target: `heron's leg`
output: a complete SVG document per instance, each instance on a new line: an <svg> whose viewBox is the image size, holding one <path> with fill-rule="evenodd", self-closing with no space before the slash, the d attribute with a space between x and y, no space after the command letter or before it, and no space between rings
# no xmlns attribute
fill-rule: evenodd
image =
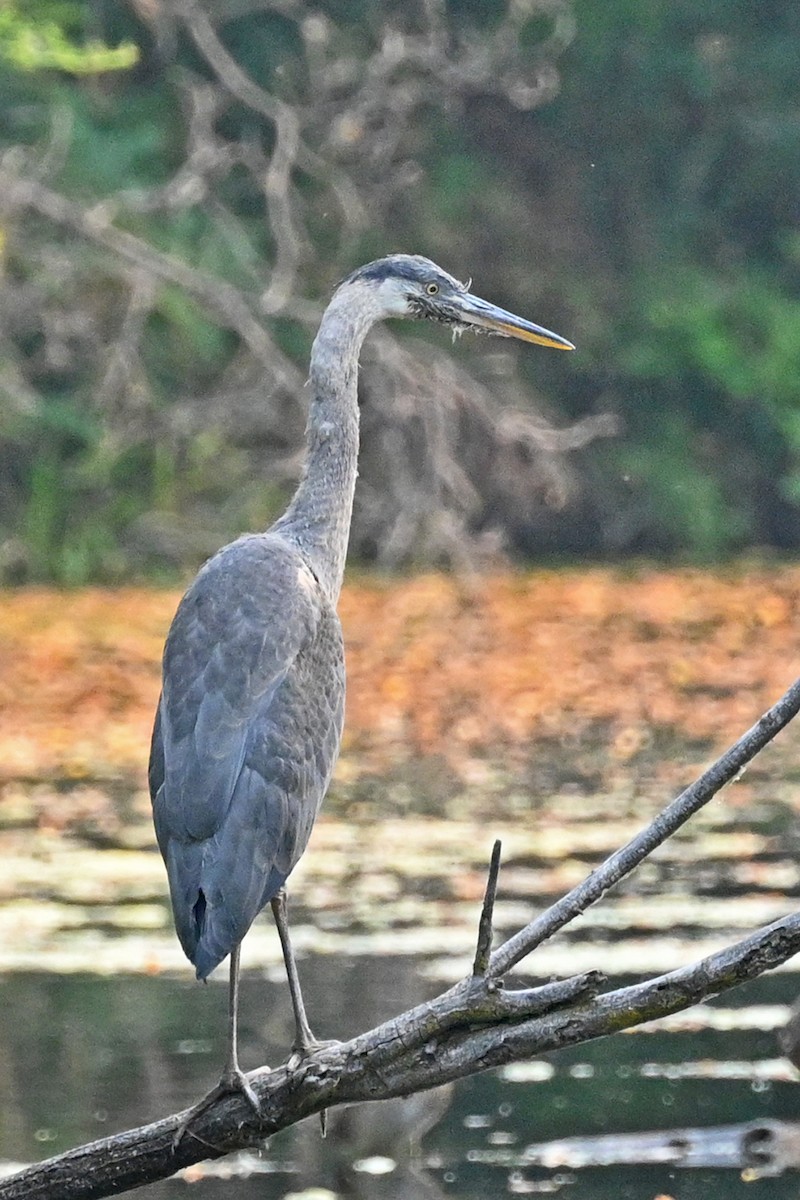
<svg viewBox="0 0 800 1200"><path fill-rule="evenodd" d="M240 961L241 942L231 950L230 959L227 1053L219 1085L227 1091L241 1090L257 1113L260 1112L260 1105L238 1062L238 1017Z"/></svg>
<svg viewBox="0 0 800 1200"><path fill-rule="evenodd" d="M286 890L282 888L270 901L281 944L287 975L295 1020L296 1029L292 1055L289 1060L290 1066L316 1049L337 1044L332 1041L321 1041L314 1036L309 1025L302 996L295 958L290 939L287 914ZM327 1109L322 1109L319 1114L321 1134L325 1138L327 1129Z"/></svg>
<svg viewBox="0 0 800 1200"><path fill-rule="evenodd" d="M281 889L270 901L281 944L289 986L296 1027L293 1049L298 1055L306 1055L321 1045L310 1029L304 1005L296 963L289 933L286 894L285 889Z"/></svg>
<svg viewBox="0 0 800 1200"><path fill-rule="evenodd" d="M236 944L230 955L228 1028L226 1057L219 1081L206 1095L189 1110L179 1126L173 1138L173 1148L178 1145L194 1120L222 1097L237 1092L241 1092L256 1114L260 1115L261 1110L258 1098L238 1064L238 1013L239 991L240 944Z"/></svg>

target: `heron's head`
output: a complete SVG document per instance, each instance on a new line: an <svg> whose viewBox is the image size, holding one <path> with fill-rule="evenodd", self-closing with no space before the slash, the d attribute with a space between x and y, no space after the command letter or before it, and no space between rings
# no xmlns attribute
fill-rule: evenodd
<svg viewBox="0 0 800 1200"><path fill-rule="evenodd" d="M517 338L557 349L570 350L575 348L569 341L472 294L469 287L448 274L430 260L421 256L397 254L370 263L356 270L344 281L344 285L355 284L367 289L380 317L405 317L432 320L449 326L456 332L469 330Z"/></svg>

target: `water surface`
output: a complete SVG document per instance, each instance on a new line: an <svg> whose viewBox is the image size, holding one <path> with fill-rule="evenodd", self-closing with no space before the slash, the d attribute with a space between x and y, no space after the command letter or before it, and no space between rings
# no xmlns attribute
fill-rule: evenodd
<svg viewBox="0 0 800 1200"><path fill-rule="evenodd" d="M798 1116L800 1089L776 1048L774 1026L782 1022L798 981L792 973L777 973L714 1003L721 1027L671 1031L670 1023L551 1055L534 1063L465 1080L444 1092L397 1102L359 1106L333 1113L328 1139L321 1141L316 1118L273 1138L258 1161L215 1164L214 1171L244 1171L236 1180L211 1177L193 1185L202 1200L234 1196L276 1199L316 1186L343 1197L457 1196L466 1199L542 1193L591 1198L674 1196L678 1198L795 1197L800 1190L796 1175L745 1183L736 1171L682 1170L661 1166L546 1170L526 1163L525 1147L552 1139ZM203 986L182 978L58 976L41 973L7 978L0 986L0 1007L19 1018L5 1023L0 1041L3 1106L0 1158L29 1161L181 1109L213 1082L223 1054L225 981ZM344 959L310 956L301 965L309 1003L320 1036L348 1036L431 994L425 959L386 956ZM242 990L242 1062L248 1067L282 1060L292 1033L285 985L248 972ZM185 1194L185 1182L172 1181L143 1189L154 1200Z"/></svg>
<svg viewBox="0 0 800 1200"><path fill-rule="evenodd" d="M194 981L171 930L163 866L154 848L145 794L65 781L58 785L10 783L0 796L0 1012L0 1159L25 1163L184 1108L215 1080L222 1060L226 996L224 970L205 987ZM800 1195L797 1173L745 1182L737 1170L679 1170L667 1165L578 1168L574 1155L550 1168L534 1164L528 1147L554 1139L798 1117L798 1077L778 1051L775 1034L800 988L791 964L693 1014L456 1084L448 1093L333 1112L329 1137L322 1143L315 1120L275 1137L260 1157L228 1160L194 1186L201 1200L283 1198L312 1188L363 1199L537 1195L630 1200L762 1197L777 1200ZM594 786L589 751L568 758L582 769L514 787L486 772L477 788L451 791L427 804L419 777L335 794L292 881L291 914L309 1012L317 1036L347 1038L433 995L469 969L488 858L495 835L505 843L496 923L498 938L516 930L634 833L674 793L674 776L605 772L602 794ZM531 981L599 967L622 982L670 969L720 947L795 908L800 890L796 775L777 752L730 789L617 890L534 956ZM290 1008L274 930L264 917L245 939L241 1028L241 1058L246 1068L283 1061L292 1036ZM155 1199L185 1195L185 1180L144 1188Z"/></svg>

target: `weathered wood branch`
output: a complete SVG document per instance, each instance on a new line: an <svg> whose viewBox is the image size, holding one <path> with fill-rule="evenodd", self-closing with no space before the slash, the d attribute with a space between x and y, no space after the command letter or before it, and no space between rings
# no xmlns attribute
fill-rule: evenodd
<svg viewBox="0 0 800 1200"><path fill-rule="evenodd" d="M496 843L479 932L474 972L441 995L349 1041L325 1047L295 1067L264 1068L248 1076L262 1106L259 1118L239 1095L224 1098L214 1109L200 1115L176 1148L172 1140L184 1114L178 1113L152 1124L85 1145L0 1180L0 1200L99 1200L162 1179L191 1164L253 1145L308 1116L341 1104L390 1098L428 1089L484 1070L604 1036L668 1015L753 979L800 951L800 914L792 914L691 965L631 986L602 993L603 976L597 971L531 988L505 990L496 975L587 907L662 842L763 748L800 708L800 680L746 734L641 833L577 887L488 958L500 847Z"/></svg>
<svg viewBox="0 0 800 1200"><path fill-rule="evenodd" d="M597 1038L673 1013L754 978L800 951L800 914L794 914L760 930L735 945L686 967L640 984L593 996L599 977L588 975L538 988L505 993L490 981L467 979L429 1005L422 1005L346 1043L327 1047L292 1070L286 1067L252 1072L249 1078L263 1109L259 1120L239 1095L224 1098L215 1109L198 1117L176 1149L172 1143L182 1112L149 1125L87 1144L0 1181L0 1200L97 1200L169 1177L184 1166L258 1144L272 1134L308 1116L340 1104L389 1098L433 1087L487 1069Z"/></svg>
<svg viewBox="0 0 800 1200"><path fill-rule="evenodd" d="M490 959L489 972L494 978L504 974L546 940L582 913L619 882L716 795L721 788L736 778L746 766L800 711L800 678L787 691L759 720L638 834L573 889L501 946Z"/></svg>

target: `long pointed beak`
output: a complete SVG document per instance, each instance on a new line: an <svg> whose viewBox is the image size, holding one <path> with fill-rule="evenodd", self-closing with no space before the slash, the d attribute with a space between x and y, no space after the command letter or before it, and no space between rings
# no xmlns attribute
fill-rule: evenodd
<svg viewBox="0 0 800 1200"><path fill-rule="evenodd" d="M571 342L548 330L513 314L468 292L464 292L448 298L458 317L469 325L477 326L499 335L516 338L541 345L562 350L574 350L575 346Z"/></svg>

